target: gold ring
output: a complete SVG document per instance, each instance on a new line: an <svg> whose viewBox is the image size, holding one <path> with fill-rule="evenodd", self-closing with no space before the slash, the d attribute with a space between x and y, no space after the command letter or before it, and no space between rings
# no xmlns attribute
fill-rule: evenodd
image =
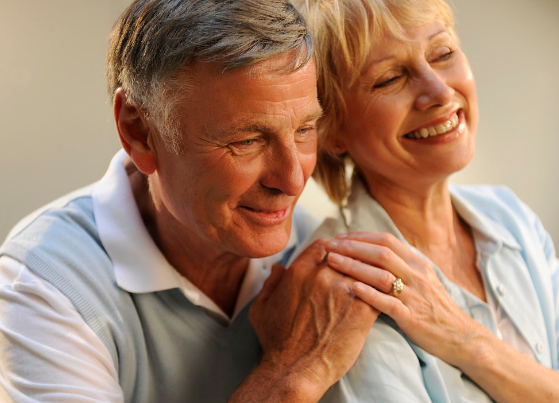
<svg viewBox="0 0 559 403"><path fill-rule="evenodd" d="M392 293L393 296L397 297L400 295L404 288L404 284L401 278L396 278L392 285L393 286Z"/></svg>

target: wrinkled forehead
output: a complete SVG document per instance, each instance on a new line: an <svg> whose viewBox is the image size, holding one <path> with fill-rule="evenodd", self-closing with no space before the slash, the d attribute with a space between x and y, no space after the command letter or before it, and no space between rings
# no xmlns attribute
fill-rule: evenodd
<svg viewBox="0 0 559 403"><path fill-rule="evenodd" d="M313 75L316 81L316 69L313 57L306 59L304 55L291 51L276 55L267 59L253 63L247 66L229 69L226 62L200 59L183 68L173 77L167 81L169 86L183 91L183 95L186 96L194 89L208 85L208 81L212 84L220 82L230 85L235 85L239 83L239 78L244 77L255 85L260 81L271 78L279 81L286 76L292 76L303 70Z"/></svg>

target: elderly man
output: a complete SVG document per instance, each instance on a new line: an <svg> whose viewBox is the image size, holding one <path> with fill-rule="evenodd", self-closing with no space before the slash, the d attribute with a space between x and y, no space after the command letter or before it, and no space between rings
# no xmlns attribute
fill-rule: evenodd
<svg viewBox="0 0 559 403"><path fill-rule="evenodd" d="M0 401L5 402L197 402L316 401L353 365L377 313L350 293L352 280L328 268L324 256L333 246L319 240L302 253L287 271L275 262L286 263L294 247L314 228L313 221L294 206L315 164L315 122L322 112L316 97L312 43L302 18L286 0L137 0L124 12L113 29L108 58L108 83L122 149L114 158L105 176L99 182L59 199L20 222L0 249Z"/></svg>

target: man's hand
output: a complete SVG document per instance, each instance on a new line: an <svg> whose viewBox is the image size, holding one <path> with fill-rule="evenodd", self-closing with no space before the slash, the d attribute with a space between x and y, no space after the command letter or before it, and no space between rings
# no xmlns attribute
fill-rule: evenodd
<svg viewBox="0 0 559 403"><path fill-rule="evenodd" d="M300 255L287 270L278 265L274 267L260 294L252 306L249 316L263 348L263 356L258 370L269 375L276 385L288 386L284 400L289 396L297 397L286 401L318 401L330 386L340 379L356 361L371 327L379 313L355 296L352 291L354 280L328 267L325 248L326 240L317 240Z"/></svg>

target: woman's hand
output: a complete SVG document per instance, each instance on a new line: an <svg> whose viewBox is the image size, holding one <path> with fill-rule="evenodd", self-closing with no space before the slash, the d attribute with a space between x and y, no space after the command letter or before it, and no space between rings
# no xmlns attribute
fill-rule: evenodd
<svg viewBox="0 0 559 403"><path fill-rule="evenodd" d="M329 266L357 280L353 285L354 293L365 302L394 319L400 328L414 343L433 355L457 367L490 395L493 400L506 403L531 401L544 402L556 402L559 396L559 373L538 363L531 358L508 345L496 337L486 328L464 313L448 295L429 262L415 254L410 248L390 234L357 232L340 235L326 244ZM401 277L405 289L398 295L393 295L393 281Z"/></svg>
<svg viewBox="0 0 559 403"><path fill-rule="evenodd" d="M381 312L391 317L405 334L416 344L428 352L455 366L461 367L470 357L465 356L465 345L471 345L479 335L487 333L487 329L464 313L448 295L430 263L416 254L406 245L391 234L379 233L356 232L341 235L327 244L328 256L328 264L333 268L357 280L353 286L354 294ZM404 290L398 295L393 294L393 283L398 277L404 282Z"/></svg>

